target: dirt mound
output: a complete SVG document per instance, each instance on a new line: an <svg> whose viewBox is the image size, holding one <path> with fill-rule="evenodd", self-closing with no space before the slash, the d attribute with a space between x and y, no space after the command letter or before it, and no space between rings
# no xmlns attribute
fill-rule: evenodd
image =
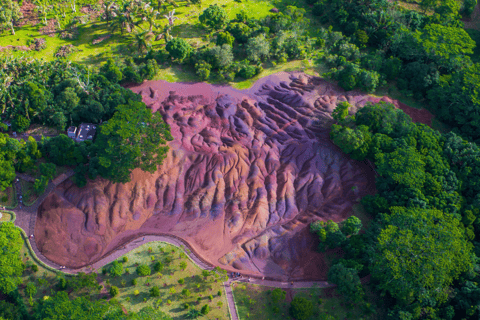
<svg viewBox="0 0 480 320"><path fill-rule="evenodd" d="M42 253L53 261L71 267L83 266L101 258L140 233L163 233L176 235L188 241L197 253L213 264L229 269L287 279L325 279L327 272L323 254L316 252L317 240L308 232L308 224L318 219L340 221L350 216L352 205L365 194L374 192L374 174L367 165L350 159L329 141L328 134L332 119L330 114L338 100L348 100L357 107L378 99L354 92L346 92L321 79L300 74L281 73L262 79L247 91L205 84L188 84L153 81L131 89L141 94L145 103L163 115L175 138L163 166L153 175L135 170L131 182L121 185L98 179L80 189L68 181L59 186L39 207L35 238Z"/></svg>

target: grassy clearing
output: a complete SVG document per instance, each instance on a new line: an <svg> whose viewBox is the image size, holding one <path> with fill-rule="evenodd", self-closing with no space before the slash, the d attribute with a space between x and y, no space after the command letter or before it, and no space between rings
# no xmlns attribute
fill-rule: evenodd
<svg viewBox="0 0 480 320"><path fill-rule="evenodd" d="M152 242L143 245L125 255L129 261L122 264L125 272L119 277L113 277L107 274L99 276L107 291L113 285L119 288L119 295L115 297L127 310L137 312L146 306L159 307L162 311L167 313L175 319L184 319L187 312L184 308L185 303L198 309L207 304L211 310L207 315L206 319L229 319L227 303L222 285L223 277L210 275L205 279L202 274L202 270L191 261L186 256L179 248L160 242ZM139 276L136 272L137 266L143 264L148 265L153 273L149 276ZM163 262L164 267L161 273L155 273L153 267L157 261ZM155 286L160 288L160 297L151 297L150 289ZM189 290L189 297L181 293L183 289ZM181 262L186 263L185 270L181 269ZM178 279L183 279L185 284L179 284ZM135 286L131 283L134 279L138 282ZM109 270L111 264L104 267ZM216 295L220 290L221 296ZM122 261L121 257L118 261ZM210 294L212 299L209 299Z"/></svg>
<svg viewBox="0 0 480 320"><path fill-rule="evenodd" d="M13 186L11 186L2 191L0 191L0 207L14 208L17 204L17 200L15 194L15 190Z"/></svg>
<svg viewBox="0 0 480 320"><path fill-rule="evenodd" d="M29 206L33 205L36 200L38 199L39 195L36 194L34 187L34 183L26 181L20 178L20 182L22 190L22 197L23 195L22 201L25 206Z"/></svg>
<svg viewBox="0 0 480 320"><path fill-rule="evenodd" d="M382 319L377 316L373 303L365 303L348 307L347 302L332 289L308 288L310 289L288 289L287 298L289 301L296 296L303 297L312 302L314 311L312 316L307 320L314 320L323 319L322 316L328 314L339 320L348 319ZM253 319L276 320L294 319L289 314L289 302L283 301L277 304L273 303L270 292L272 288L250 284L235 284L233 290L240 320ZM369 288L366 286L366 294L368 301L375 301ZM278 310L273 310L276 305Z"/></svg>

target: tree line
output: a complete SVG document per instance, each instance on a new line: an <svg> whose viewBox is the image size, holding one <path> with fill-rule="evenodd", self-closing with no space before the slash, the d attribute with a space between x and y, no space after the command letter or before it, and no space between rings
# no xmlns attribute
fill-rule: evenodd
<svg viewBox="0 0 480 320"><path fill-rule="evenodd" d="M363 207L375 218L364 233L359 233L362 224L356 218L349 218L339 226L333 222L311 224L311 231L318 235L322 248L342 247L346 254L330 269L329 280L339 285L338 290L352 301L363 301L363 292L358 278L371 273L374 287L385 297L385 304L388 309L388 319L438 319L473 318L479 316L480 277L477 257L480 247L475 240L480 231L480 212L478 208L479 180L478 158L480 150L476 144L465 140L453 132L442 134L426 125L413 123L408 115L388 103L368 104L354 115L349 115L349 103L343 102L338 105L333 114L334 122L330 133L332 141L355 160L372 161L377 171L376 184L378 194L366 196L362 199Z"/></svg>

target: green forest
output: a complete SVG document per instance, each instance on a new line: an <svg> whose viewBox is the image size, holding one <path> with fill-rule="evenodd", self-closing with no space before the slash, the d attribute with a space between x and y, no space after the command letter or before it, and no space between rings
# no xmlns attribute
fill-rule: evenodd
<svg viewBox="0 0 480 320"><path fill-rule="evenodd" d="M333 113L330 140L353 159L371 164L375 169L377 194L364 197L360 202L371 220L366 226L355 215L338 224L332 221L311 223L310 230L319 239L318 251L329 253L340 250L344 255L333 255L327 279L342 297L341 306L355 319L480 319L480 190L480 45L480 25L465 27L476 9L476 0L414 0L395 2L384 0L225 0L104 0L32 1L0 0L0 193L1 206L12 202L10 193L17 173L33 173L32 191L39 197L58 173L68 167L75 171L73 180L80 188L99 176L116 183L127 183L134 168L154 173L166 157L172 134L159 113L152 114L139 96L125 87L148 80L201 81L244 88L263 76L284 70L300 70L327 78L348 90L356 89L373 94L386 91L394 93L395 98L429 110L437 119L433 128L412 121L410 117L389 103L368 104L353 115L349 103L339 103ZM114 261L101 276L94 273L68 276L57 270L37 271L40 264L27 259L26 237L12 222L0 221L0 320L73 319L173 319L164 310L167 300L126 312L119 301L126 298L121 288L127 261ZM328 313L315 314L309 297L295 297L288 306L283 304L285 292L273 290L268 298L278 319L337 319ZM173 292L187 319L207 318L212 304L179 302L189 297L191 291ZM66 135L66 128L82 123L100 124L95 140L76 143ZM139 277L149 277L152 267L158 276L172 258L162 251L162 268L152 260L136 271ZM108 298L96 299L101 289L97 277L112 277ZM158 298L155 284L139 303ZM36 130L60 133L36 139L30 133ZM207 277L216 282L216 273L199 275L198 282L207 286ZM252 315L249 300L241 307L251 318L262 319L262 314ZM214 300L222 311L221 291ZM361 278L371 275L370 284L362 285ZM12 135L26 133L20 140Z"/></svg>

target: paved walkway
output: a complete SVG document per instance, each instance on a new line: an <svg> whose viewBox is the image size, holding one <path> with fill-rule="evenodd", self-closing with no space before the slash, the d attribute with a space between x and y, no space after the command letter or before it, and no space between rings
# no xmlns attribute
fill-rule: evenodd
<svg viewBox="0 0 480 320"><path fill-rule="evenodd" d="M67 179L74 175L74 171L71 169L54 180L50 181L44 193L35 202L32 206L26 207L21 201L20 196L22 193L20 182L15 180L15 186L17 193L19 204L15 209L10 209L16 213L15 225L23 229L30 236L29 241L37 258L47 265L60 270L65 273L74 274L81 272L91 272L96 271L111 262L118 259L127 253L140 246L149 242L158 241L165 242L186 249L187 256L202 269L207 270L211 270L215 267L197 255L187 242L180 238L170 235L140 235L135 239L126 244L121 246L106 256L87 267L76 269L60 269L59 265L47 259L39 250L33 237L38 208L48 195L60 184ZM295 281L291 282L255 277L245 276L231 279L223 283L225 290L231 316L231 320L239 320L231 286L232 282L245 282L272 287L285 288L303 288L312 287L325 288L334 286L325 281ZM19 178L29 181L28 176L17 174Z"/></svg>

